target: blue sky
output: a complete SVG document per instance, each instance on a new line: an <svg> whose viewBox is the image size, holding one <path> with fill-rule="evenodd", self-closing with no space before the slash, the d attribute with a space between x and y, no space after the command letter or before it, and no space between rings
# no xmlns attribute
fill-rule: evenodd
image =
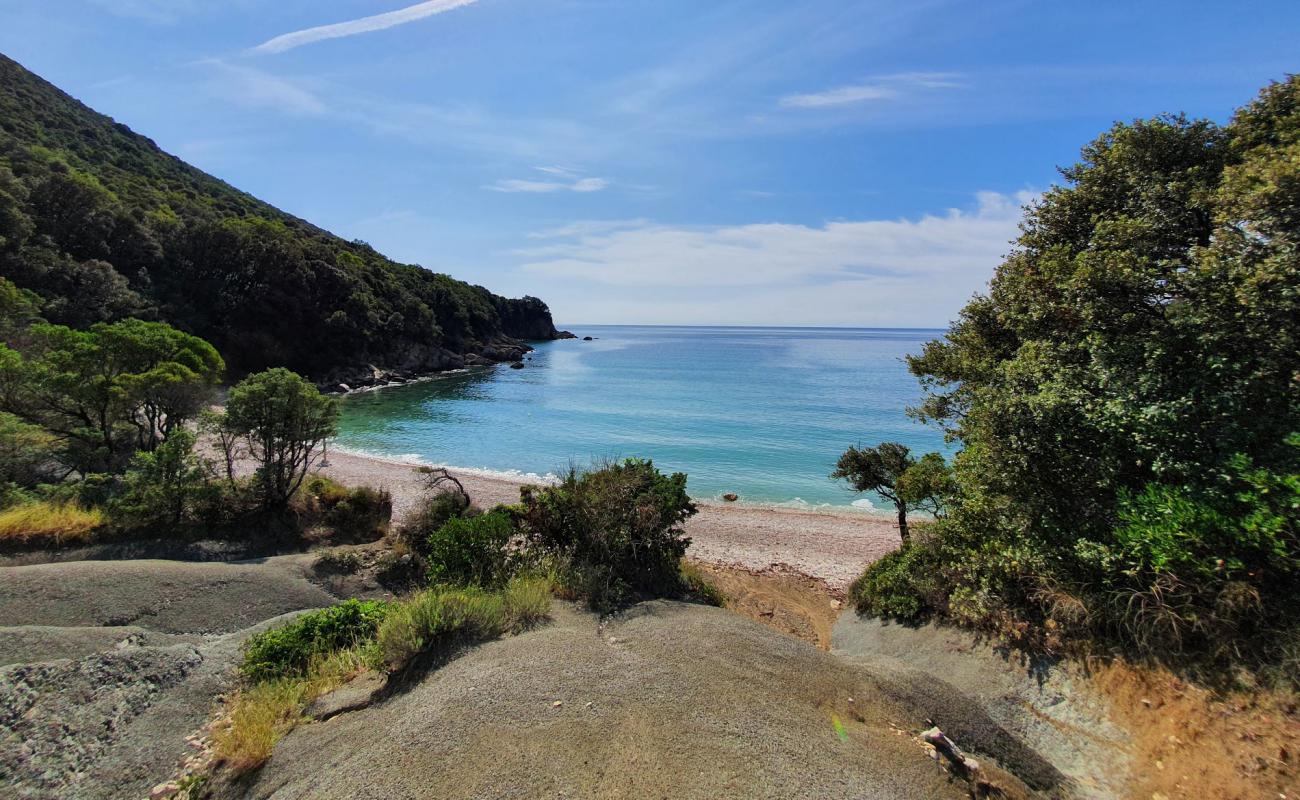
<svg viewBox="0 0 1300 800"><path fill-rule="evenodd" d="M1173 110L1223 120L1268 81L1300 68L1300 2L1133 2L719 0L0 0L0 50L82 100L234 185L347 238L365 239L387 254L515 295L534 294L548 301L560 323L650 323L941 326L986 282L1015 232L1020 205L1051 184L1084 143L1114 122Z"/></svg>

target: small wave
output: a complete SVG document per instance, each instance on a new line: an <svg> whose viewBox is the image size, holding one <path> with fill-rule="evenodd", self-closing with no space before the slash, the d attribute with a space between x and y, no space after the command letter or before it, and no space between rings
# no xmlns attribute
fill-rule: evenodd
<svg viewBox="0 0 1300 800"><path fill-rule="evenodd" d="M418 467L444 468L459 473L481 477L519 482L553 484L558 483L560 479L553 473L541 474L514 469L493 469L482 467L470 467L434 462L417 453L396 454L384 453L362 448L333 445L334 451L370 460L407 465Z"/></svg>

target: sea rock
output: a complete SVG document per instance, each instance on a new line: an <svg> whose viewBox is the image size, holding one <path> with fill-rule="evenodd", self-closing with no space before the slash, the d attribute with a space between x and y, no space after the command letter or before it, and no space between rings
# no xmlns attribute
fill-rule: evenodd
<svg viewBox="0 0 1300 800"><path fill-rule="evenodd" d="M593 337L591 336L585 336L581 338L584 341L593 341Z"/></svg>
<svg viewBox="0 0 1300 800"><path fill-rule="evenodd" d="M571 332L567 331L557 331L554 338L558 340L575 339L579 338Z"/></svg>
<svg viewBox="0 0 1300 800"><path fill-rule="evenodd" d="M465 362L466 366L475 367L490 366L495 363L490 359L478 354L467 354L465 357Z"/></svg>
<svg viewBox="0 0 1300 800"><path fill-rule="evenodd" d="M729 502L736 502L739 498L736 493L727 493L722 496L722 500Z"/></svg>
<svg viewBox="0 0 1300 800"><path fill-rule="evenodd" d="M516 361L510 364L510 369L521 369L525 368L525 363L522 361Z"/></svg>

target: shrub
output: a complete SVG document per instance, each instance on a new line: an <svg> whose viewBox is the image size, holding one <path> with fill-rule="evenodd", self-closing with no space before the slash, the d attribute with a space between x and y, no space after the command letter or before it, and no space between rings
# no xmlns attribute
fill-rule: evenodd
<svg viewBox="0 0 1300 800"><path fill-rule="evenodd" d="M429 537L426 547L429 579L431 583L492 588L504 585L510 579L515 563L508 546L515 535L514 524L510 514L496 510L479 516L451 518Z"/></svg>
<svg viewBox="0 0 1300 800"><path fill-rule="evenodd" d="M331 607L302 615L289 624L254 635L247 644L241 672L248 680L261 681L279 677L304 674L315 657L352 646L373 638L379 625L391 608L389 604L378 601L361 601L352 599Z"/></svg>
<svg viewBox="0 0 1300 800"><path fill-rule="evenodd" d="M409 516L398 532L398 539L408 547L410 551L422 557L428 557L431 537L452 519L473 516L478 512L471 506L468 496L460 491L448 489L440 489L427 494Z"/></svg>
<svg viewBox="0 0 1300 800"><path fill-rule="evenodd" d="M84 509L72 504L40 501L19 504L0 511L0 549L32 549L46 547L60 547L87 542L105 522L104 514L98 509Z"/></svg>
<svg viewBox="0 0 1300 800"><path fill-rule="evenodd" d="M110 503L109 510L114 522L128 528L153 528L161 526L176 526L194 517L195 506L207 482L206 469L193 450L196 440L193 434L184 430L175 430L151 452L138 452L132 458L119 490Z"/></svg>
<svg viewBox="0 0 1300 800"><path fill-rule="evenodd" d="M330 540L344 542L371 542L383 537L387 532L392 512L392 497L386 490L363 486L350 489L324 476L314 475L304 483L303 490L293 503L301 528L323 527L328 530Z"/></svg>
<svg viewBox="0 0 1300 800"><path fill-rule="evenodd" d="M552 583L546 577L527 577L521 576L510 581L503 591L504 610L514 632L533 627L549 615L553 591Z"/></svg>
<svg viewBox="0 0 1300 800"><path fill-rule="evenodd" d="M316 571L341 574L354 574L362 567L361 557L356 552L332 550L321 554L317 559L313 566Z"/></svg>
<svg viewBox="0 0 1300 800"><path fill-rule="evenodd" d="M709 578L699 566L683 558L680 564L680 575L682 584L687 593L706 604L718 607L725 607L727 603L727 597Z"/></svg>
<svg viewBox="0 0 1300 800"><path fill-rule="evenodd" d="M682 587L679 564L689 544L681 525L697 511L686 492L686 475L679 473L666 477L649 460L632 459L581 474L573 469L559 485L551 487L524 487L521 491L522 507L517 513L521 530L536 555L554 557L568 572L566 583L576 588L594 608L609 608L636 595L659 596L680 594Z"/></svg>
<svg viewBox="0 0 1300 800"><path fill-rule="evenodd" d="M451 647L460 642L495 637L533 625L549 613L549 591L545 581L535 578L517 578L501 592L493 593L474 587L456 589L440 587L421 592L397 606L382 622L376 636L379 658L388 671L395 672L404 668L418 656Z"/></svg>

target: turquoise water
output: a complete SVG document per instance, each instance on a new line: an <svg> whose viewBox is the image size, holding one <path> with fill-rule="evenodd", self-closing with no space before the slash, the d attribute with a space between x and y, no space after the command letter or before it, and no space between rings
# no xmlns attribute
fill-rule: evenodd
<svg viewBox="0 0 1300 800"><path fill-rule="evenodd" d="M919 451L949 452L939 431L910 420L903 411L921 400L919 387L901 359L942 332L922 330L584 326L574 332L598 337L595 341L567 340L539 344L525 370L496 366L443 375L426 381L346 397L337 445L350 450L420 459L426 463L544 475L606 457L650 456L663 470L687 472L691 495L702 499L736 491L744 501L771 504L850 505L868 509L871 498L857 495L828 477L839 454L850 444L897 440Z"/></svg>

